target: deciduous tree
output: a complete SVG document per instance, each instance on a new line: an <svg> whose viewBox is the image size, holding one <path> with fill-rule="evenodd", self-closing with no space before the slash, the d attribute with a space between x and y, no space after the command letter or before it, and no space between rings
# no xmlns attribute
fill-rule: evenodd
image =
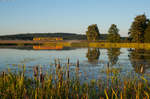
<svg viewBox="0 0 150 99"><path fill-rule="evenodd" d="M119 32L119 30L115 24L112 24L108 31L108 35L107 40L110 42L119 42L120 40L120 36L118 32Z"/></svg>
<svg viewBox="0 0 150 99"><path fill-rule="evenodd" d="M146 43L150 43L150 21L149 21L146 29L145 32L144 38Z"/></svg>
<svg viewBox="0 0 150 99"><path fill-rule="evenodd" d="M145 30L147 26L147 19L145 15L145 14L141 15L136 16L132 24L130 29L129 30L129 37L133 43L134 42L143 43L144 42L144 38Z"/></svg>
<svg viewBox="0 0 150 99"><path fill-rule="evenodd" d="M87 40L92 41L100 40L99 39L100 35L99 30L97 26L97 24L93 24L88 27L88 31L86 31Z"/></svg>

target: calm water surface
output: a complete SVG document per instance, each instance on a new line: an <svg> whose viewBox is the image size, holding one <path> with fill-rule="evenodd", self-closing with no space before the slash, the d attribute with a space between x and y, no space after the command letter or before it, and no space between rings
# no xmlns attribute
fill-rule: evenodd
<svg viewBox="0 0 150 99"><path fill-rule="evenodd" d="M55 59L59 59L60 63L61 63L63 68L67 67L66 66L67 60L68 57L70 60L70 70L72 75L75 73L76 63L78 59L80 64L79 67L79 72L81 75L82 80L83 79L87 79L85 78L88 77L88 79L97 79L101 77L103 78L107 77L105 72L108 67L108 63L109 64L109 68L114 68L120 70L120 75L123 76L131 74L142 75L149 75L150 73L150 50L134 49L120 48L122 49L116 48L103 49L97 48L72 48L61 50L43 50L23 49L16 49L4 48L0 48L0 71L7 71L7 67L14 71L17 70L20 65L25 64L26 66L27 74L31 76L34 65L35 66L42 66L44 72L50 70L55 71L55 67L54 65Z"/></svg>

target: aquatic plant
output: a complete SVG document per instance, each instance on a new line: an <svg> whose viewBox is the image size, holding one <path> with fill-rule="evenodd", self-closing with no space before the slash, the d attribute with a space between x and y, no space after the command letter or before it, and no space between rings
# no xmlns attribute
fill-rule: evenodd
<svg viewBox="0 0 150 99"><path fill-rule="evenodd" d="M56 98L63 99L81 99L131 99L129 98L136 99L149 99L150 95L150 82L144 76L136 77L138 76L132 77L124 78L124 80L122 80L119 74L120 70L112 68L112 69L109 68L105 71L103 71L107 74L107 78L106 81L100 80L102 79L96 80L94 80L94 79L89 82L85 82L81 83L79 77L80 79L79 71L80 67L79 60L77 62L75 72L76 72L74 77L70 77L70 63L69 58L66 65L68 67L64 68L63 68L61 63L60 62L60 61L55 60L55 73L50 73L44 72L42 71L42 67L36 66L33 69L33 76L31 77L26 76L26 68L24 64L20 71L16 72L11 72L9 69L8 72L2 72L0 76L0 99L32 99L30 98L39 99L58 99Z"/></svg>

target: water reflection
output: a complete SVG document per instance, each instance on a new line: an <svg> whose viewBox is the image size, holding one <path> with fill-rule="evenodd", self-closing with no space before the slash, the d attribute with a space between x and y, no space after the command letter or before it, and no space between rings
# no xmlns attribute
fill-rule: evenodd
<svg viewBox="0 0 150 99"><path fill-rule="evenodd" d="M86 57L88 58L88 62L93 64L98 63L98 61L100 54L99 48L88 48L88 53L87 51Z"/></svg>
<svg viewBox="0 0 150 99"><path fill-rule="evenodd" d="M0 46L0 49L13 49L26 50L72 50L76 48L66 47L65 47L61 45L34 45L22 46L12 45L10 46Z"/></svg>
<svg viewBox="0 0 150 99"><path fill-rule="evenodd" d="M126 49L120 51L120 48L110 48L106 49L94 48L80 48L70 47L66 47L59 45L39 45L31 46L33 45L29 45L27 46L0 46L1 53L0 60L1 65L0 68L6 68L5 65L10 64L26 63L31 66L33 65L40 64L49 64L49 60L50 58L52 62L55 58L57 58L61 57L63 62L65 62L66 57L70 57L72 63L76 63L75 59L76 60L79 59L83 66L89 64L90 67L92 63L92 66L101 65L99 68L103 68L101 67L108 64L106 63L109 62L111 67L112 66L115 67L115 66L118 62L121 63L121 62L125 63L125 67L121 67L124 68L129 68L128 70L128 71L132 69L133 66L135 72L138 73L147 73L146 71L150 66L150 50L138 49L133 49L129 51ZM85 62L88 58L88 62L86 64ZM130 66L131 67L128 67L128 62ZM102 55L100 59L100 54ZM121 51L123 52L121 55ZM16 49L18 50L13 50ZM119 57L120 54L120 59ZM131 61L131 65L130 63ZM126 64L127 62L127 66Z"/></svg>
<svg viewBox="0 0 150 99"><path fill-rule="evenodd" d="M109 48L108 50L107 48L107 53L110 65L112 66L116 64L118 60L118 58L121 52L120 53L120 48Z"/></svg>
<svg viewBox="0 0 150 99"><path fill-rule="evenodd" d="M59 45L52 46L48 45L41 45L43 46L40 45L38 46L33 46L33 49L36 50L62 50L63 48L63 46Z"/></svg>
<svg viewBox="0 0 150 99"><path fill-rule="evenodd" d="M145 73L146 69L150 68L150 50L138 49L131 49L130 51L129 58L133 67L135 71L136 72L142 74L140 73Z"/></svg>

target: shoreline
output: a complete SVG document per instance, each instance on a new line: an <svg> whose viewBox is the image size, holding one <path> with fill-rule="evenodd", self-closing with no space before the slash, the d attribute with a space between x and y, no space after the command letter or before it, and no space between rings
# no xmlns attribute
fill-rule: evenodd
<svg viewBox="0 0 150 99"><path fill-rule="evenodd" d="M86 47L101 48L129 48L144 49L150 49L150 43L112 43L106 42L96 41L90 42L86 40L70 40L54 41L39 41L27 40L29 41L23 40L0 40L0 46L25 46L31 45L44 46L56 46L71 47Z"/></svg>

